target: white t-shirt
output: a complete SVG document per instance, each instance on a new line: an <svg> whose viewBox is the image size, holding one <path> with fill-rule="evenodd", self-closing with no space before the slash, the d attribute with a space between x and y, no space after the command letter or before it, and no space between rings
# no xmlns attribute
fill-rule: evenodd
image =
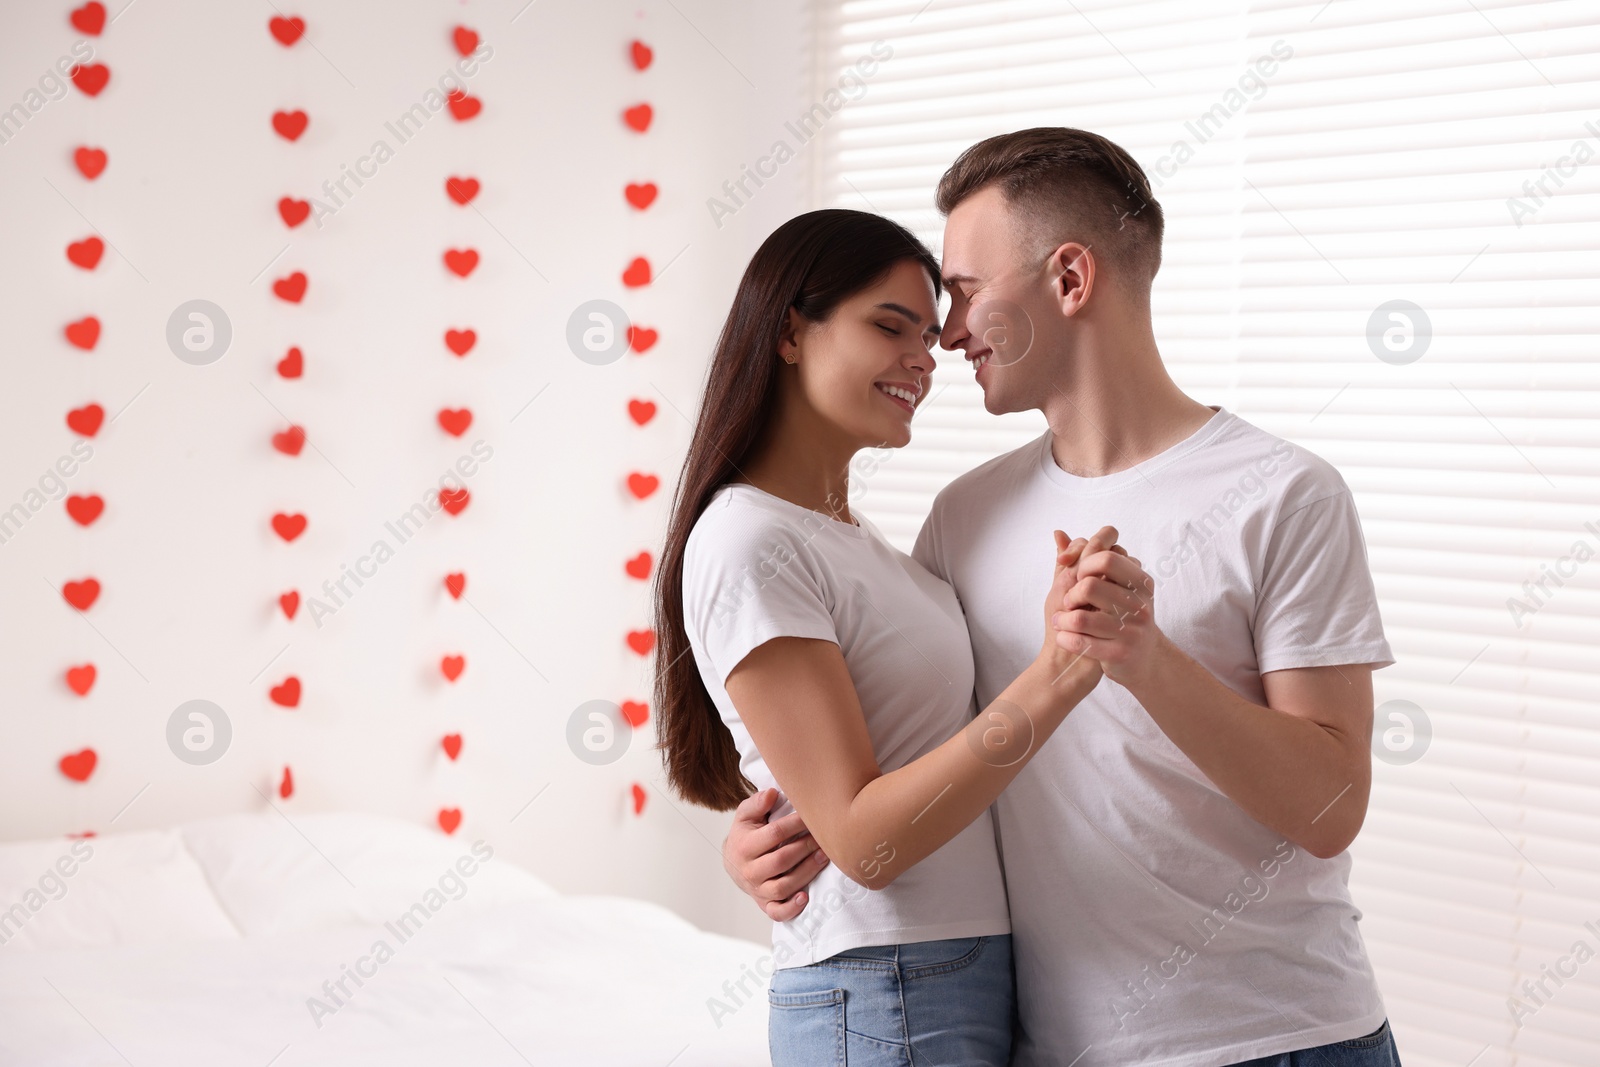
<svg viewBox="0 0 1600 1067"><path fill-rule="evenodd" d="M1103 678L994 805L1010 902L1022 1029L1015 1065L1214 1067L1362 1036L1378 1028L1385 1017L1347 887L1349 854L1320 860L1256 821L1218 790L1170 740L1125 688ZM1391 664L1356 512L1344 481L1328 463L1220 409L1191 437L1131 469L1092 479L1068 475L1052 459L1050 434L964 474L938 495L913 553L953 585L966 613L975 655L977 701L985 707L1036 654L1043 635L1038 609L1051 580L1054 527L1082 537L1110 524L1155 581L1156 622L1176 645L1239 694L1264 705L1261 673L1316 665Z"/></svg>
<svg viewBox="0 0 1600 1067"><path fill-rule="evenodd" d="M820 639L838 643L857 692L876 759L883 772L895 770L936 748L963 728L974 716L972 651L960 606L950 586L893 546L863 517L857 527L742 483L719 487L692 529L686 544L683 583L685 628L702 679L739 749L741 771L757 788L780 787L757 750L724 688L725 679L751 650L780 635ZM868 891L829 863L808 888L809 902L800 917L773 925L774 963L779 968L814 963L849 948L1008 933L1010 928L991 812L987 811L946 844L879 891ZM794 809L785 797L770 815L773 820Z"/></svg>

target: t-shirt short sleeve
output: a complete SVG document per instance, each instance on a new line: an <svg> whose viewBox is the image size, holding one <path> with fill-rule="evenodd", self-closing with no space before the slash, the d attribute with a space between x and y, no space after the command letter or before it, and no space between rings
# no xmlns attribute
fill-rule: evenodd
<svg viewBox="0 0 1600 1067"><path fill-rule="evenodd" d="M683 585L685 627L698 654L703 651L716 678L722 682L751 651L774 638L788 636L838 641L826 579L819 556L809 547L804 530L758 509L714 501L697 522L686 545Z"/></svg>
<svg viewBox="0 0 1600 1067"><path fill-rule="evenodd" d="M1280 520L1270 535L1256 608L1254 632L1259 671L1353 664L1391 665L1394 661L1384 633L1358 516L1348 489L1338 491L1309 503Z"/></svg>

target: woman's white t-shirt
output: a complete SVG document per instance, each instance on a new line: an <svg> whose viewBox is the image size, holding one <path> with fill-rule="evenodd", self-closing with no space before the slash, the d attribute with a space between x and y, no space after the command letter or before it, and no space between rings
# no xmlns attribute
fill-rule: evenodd
<svg viewBox="0 0 1600 1067"><path fill-rule="evenodd" d="M702 679L739 750L741 771L757 788L780 787L754 745L723 685L729 673L756 647L783 635L838 643L855 686L878 765L886 774L939 747L976 714L973 659L965 619L952 587L892 545L863 517L859 526L832 518L741 482L719 487L692 529L686 544L683 583L685 629ZM774 965L779 968L814 963L849 948L1009 933L1009 916L990 812L986 812L951 840L882 890L868 891L830 863L807 889L811 900L798 918L773 925ZM794 810L784 797L771 819Z"/></svg>

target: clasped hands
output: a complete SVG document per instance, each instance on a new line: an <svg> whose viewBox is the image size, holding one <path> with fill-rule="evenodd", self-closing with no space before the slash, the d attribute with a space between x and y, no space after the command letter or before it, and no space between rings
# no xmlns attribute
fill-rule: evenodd
<svg viewBox="0 0 1600 1067"><path fill-rule="evenodd" d="M1119 531L1107 525L1090 537L1069 538L1062 530L1054 531L1056 543L1056 573L1046 604L1046 647L1058 662L1063 651L1071 663L1086 658L1096 661L1106 677L1125 685L1135 681L1152 669L1166 640L1154 621L1155 582L1138 561L1117 543Z"/></svg>

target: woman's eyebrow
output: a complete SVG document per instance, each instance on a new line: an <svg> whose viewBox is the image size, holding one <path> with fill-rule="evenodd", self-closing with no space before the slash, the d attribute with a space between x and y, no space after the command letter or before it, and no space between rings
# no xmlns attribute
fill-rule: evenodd
<svg viewBox="0 0 1600 1067"><path fill-rule="evenodd" d="M921 325L922 319L920 315L905 306L891 302L879 303L876 308L891 310L904 316L917 325ZM942 330L936 319L929 325L928 330L937 335Z"/></svg>

